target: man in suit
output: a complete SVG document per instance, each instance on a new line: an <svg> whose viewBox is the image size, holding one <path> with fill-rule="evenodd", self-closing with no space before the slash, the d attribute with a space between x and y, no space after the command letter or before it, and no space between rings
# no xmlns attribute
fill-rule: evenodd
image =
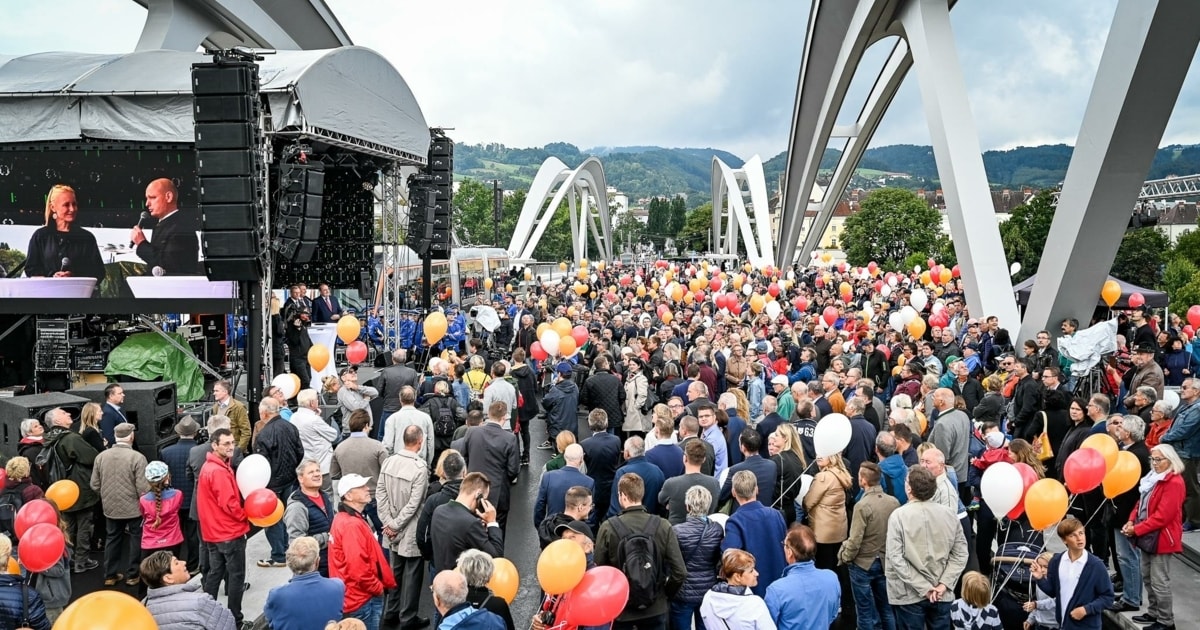
<svg viewBox="0 0 1200 630"><path fill-rule="evenodd" d="M319 286L319 297L313 302L313 323L336 323L342 316L343 310L336 297L332 296L329 285L322 283Z"/></svg>
<svg viewBox="0 0 1200 630"><path fill-rule="evenodd" d="M774 503L778 470L776 462L760 456L761 438L755 429L747 427L739 435L739 448L744 458L742 462L730 467L721 491L718 504L723 504L732 497L734 475L743 470L747 470L755 475L758 491L756 497L759 502L768 507L772 507ZM740 502L734 501L731 505L731 513L736 512Z"/></svg>
<svg viewBox="0 0 1200 630"><path fill-rule="evenodd" d="M124 399L124 392L120 384L112 383L105 387L105 402L102 408L102 415L100 421L100 429L107 449L115 443L114 429L119 424L129 422L121 407Z"/></svg>
<svg viewBox="0 0 1200 630"><path fill-rule="evenodd" d="M165 275L204 275L199 260L199 241L196 234L198 228L194 216L178 212L178 189L170 179L160 178L151 182L145 191L146 207L152 217L157 220L152 241L148 239L140 226L132 227L130 239L136 249L136 253L146 264L149 269L161 268Z"/></svg>
<svg viewBox="0 0 1200 630"><path fill-rule="evenodd" d="M502 530L506 529L511 481L517 477L520 469L518 437L510 431L503 430L502 423L510 417L507 405L502 402L494 402L487 410L487 422L482 426L468 432L465 439L463 455L466 461L468 473L483 472L491 482L488 500L495 507L498 521Z"/></svg>
<svg viewBox="0 0 1200 630"><path fill-rule="evenodd" d="M574 486L582 486L594 493L595 481L579 470L585 458L583 448L580 444L570 444L564 451L566 466L560 469L545 472L541 478L533 516L535 526L541 523L546 516L566 511L566 491Z"/></svg>
<svg viewBox="0 0 1200 630"><path fill-rule="evenodd" d="M404 386L411 386L415 392L420 387L420 376L417 371L407 364L407 350L398 347L392 354L392 364L382 369L372 382L379 391L383 409L378 417L385 419L401 409L400 393ZM384 422L379 422L374 432L378 438L382 434Z"/></svg>

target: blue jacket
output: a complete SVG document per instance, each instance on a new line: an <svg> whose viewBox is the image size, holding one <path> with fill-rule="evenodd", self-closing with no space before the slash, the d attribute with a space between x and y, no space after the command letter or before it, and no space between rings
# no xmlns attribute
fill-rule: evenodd
<svg viewBox="0 0 1200 630"><path fill-rule="evenodd" d="M321 577L316 571L292 577L288 583L276 587L270 590L263 611L273 630L306 630L322 626L328 621L341 619L345 587L342 579Z"/></svg>
<svg viewBox="0 0 1200 630"><path fill-rule="evenodd" d="M898 453L885 458L879 464L882 475L881 482L885 491L894 496L902 506L907 502L907 494L905 490L905 485L908 469L902 456Z"/></svg>
<svg viewBox="0 0 1200 630"><path fill-rule="evenodd" d="M725 536L721 546L723 551L730 549L740 549L748 552L754 556L759 574L758 584L752 589L755 594L761 597L767 592L768 587L784 573L785 561L781 541L786 537L787 527L780 512L757 502L749 502L744 505L727 520L725 528Z"/></svg>
<svg viewBox="0 0 1200 630"><path fill-rule="evenodd" d="M1062 630L1089 629L1099 629L1103 627L1103 611L1114 602L1114 590L1105 565L1095 556L1089 553L1083 570L1067 607L1068 612L1082 605L1088 613L1083 620L1077 621L1069 616L1063 617L1059 603L1057 599L1059 595L1059 568L1065 552L1054 554L1049 564L1045 578L1037 581L1037 585L1048 595L1055 598L1055 614Z"/></svg>
<svg viewBox="0 0 1200 630"><path fill-rule="evenodd" d="M21 598L24 591L29 626L35 630L51 630L51 625L46 615L44 603L34 587L27 586L22 590L20 576L4 574L0 576L0 628L17 628L22 620L23 607Z"/></svg>
<svg viewBox="0 0 1200 630"><path fill-rule="evenodd" d="M1183 403L1175 410L1175 418L1171 427L1161 438L1160 442L1172 444L1177 451L1179 456L1184 459L1200 458L1200 402L1194 402L1190 404Z"/></svg>
<svg viewBox="0 0 1200 630"><path fill-rule="evenodd" d="M181 439L174 444L163 449L159 454L160 459L167 464L173 487L177 488L183 493L184 499L179 510L185 514L189 513L192 502L192 494L195 489L195 480L189 480L187 469L187 462L191 449L197 445L196 439Z"/></svg>
<svg viewBox="0 0 1200 630"><path fill-rule="evenodd" d="M535 527L542 522L547 515L557 514L565 511L565 494L572 486L584 486L594 493L595 489L595 481L575 467L571 466L566 466L560 469L546 472L541 477L533 516Z"/></svg>
<svg viewBox="0 0 1200 630"><path fill-rule="evenodd" d="M613 477L610 500L607 516L612 517L617 516L622 510L618 500L618 489L620 477L628 473L636 473L641 477L644 483L644 495L642 504L650 514L658 514L657 498L665 480L665 477L660 469L643 455L627 460L624 465L617 469Z"/></svg>
<svg viewBox="0 0 1200 630"><path fill-rule="evenodd" d="M684 455L682 449L675 443L661 443L646 451L645 458L655 464L662 472L666 480L684 473L683 459Z"/></svg>
<svg viewBox="0 0 1200 630"><path fill-rule="evenodd" d="M446 616L438 626L438 630L506 630L505 622L501 617L485 609L476 609L468 602L449 610Z"/></svg>
<svg viewBox="0 0 1200 630"><path fill-rule="evenodd" d="M841 598L841 591L837 576L833 571L816 568L814 562L807 561L789 564L784 571L783 576L768 588L764 599L773 620L779 630L804 630L830 627L837 616Z"/></svg>
<svg viewBox="0 0 1200 630"><path fill-rule="evenodd" d="M762 505L771 506L774 502L777 483L778 468L775 462L756 454L747 458L741 463L731 467L721 490L718 505L722 504L731 499L733 475L743 470L748 470L754 474L758 483L758 500ZM731 506L731 514L737 511L738 506L735 500Z"/></svg>
<svg viewBox="0 0 1200 630"><path fill-rule="evenodd" d="M741 433L747 426L745 420L736 415L736 409L730 408L726 410L728 414L728 423L726 427L728 455L728 464L731 466L741 463L743 458L740 448L740 437Z"/></svg>

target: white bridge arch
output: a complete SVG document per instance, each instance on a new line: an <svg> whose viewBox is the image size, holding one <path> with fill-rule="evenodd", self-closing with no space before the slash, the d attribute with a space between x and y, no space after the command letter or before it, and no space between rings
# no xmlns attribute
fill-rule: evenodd
<svg viewBox="0 0 1200 630"><path fill-rule="evenodd" d="M747 256L751 263L758 267L773 264L775 256L768 195L761 157L756 154L746 161L741 168L733 169L714 155L712 165L713 237L712 249L715 253L737 255L739 234L746 248ZM753 218L747 211L745 199L748 193L753 211Z"/></svg>
<svg viewBox="0 0 1200 630"><path fill-rule="evenodd" d="M573 254L576 261L586 257L586 238L589 232L604 261L611 261L611 219L607 195L607 186L602 165L596 157L589 157L577 168L571 169L556 157L549 157L541 165L531 185L508 248L511 257L522 260L533 260L533 252L563 200L567 200L570 219Z"/></svg>

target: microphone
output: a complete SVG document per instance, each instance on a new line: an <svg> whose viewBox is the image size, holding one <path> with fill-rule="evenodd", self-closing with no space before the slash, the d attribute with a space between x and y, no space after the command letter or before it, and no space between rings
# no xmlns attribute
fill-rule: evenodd
<svg viewBox="0 0 1200 630"><path fill-rule="evenodd" d="M152 270L152 275L155 277L161 277L165 275L165 270L160 266L155 266Z"/></svg>
<svg viewBox="0 0 1200 630"><path fill-rule="evenodd" d="M152 217L148 211L142 211L138 221L136 227L141 228L143 227L143 223ZM136 247L134 242L130 241L130 248Z"/></svg>
<svg viewBox="0 0 1200 630"><path fill-rule="evenodd" d="M68 271L68 268L71 260L67 257L63 257L61 260L61 265L60 272Z"/></svg>

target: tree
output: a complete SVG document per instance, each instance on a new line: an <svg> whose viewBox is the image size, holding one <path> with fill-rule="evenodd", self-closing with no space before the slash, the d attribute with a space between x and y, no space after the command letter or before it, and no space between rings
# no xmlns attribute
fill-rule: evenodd
<svg viewBox="0 0 1200 630"><path fill-rule="evenodd" d="M1170 247L1170 240L1154 226L1127 231L1124 235L1109 273L1115 277L1149 288L1158 288L1162 285L1163 270Z"/></svg>
<svg viewBox="0 0 1200 630"><path fill-rule="evenodd" d="M672 222L670 201L660 197L654 197L650 202L647 209L648 213L645 234L656 247L661 249L664 245L666 239L677 232L670 230Z"/></svg>
<svg viewBox="0 0 1200 630"><path fill-rule="evenodd" d="M1174 254L1187 260L1200 269L1200 229L1194 229L1186 232L1179 237L1174 248Z"/></svg>
<svg viewBox="0 0 1200 630"><path fill-rule="evenodd" d="M26 256L24 253L14 249L11 249L8 243L4 242L0 244L0 264L6 271L14 268L26 260Z"/></svg>
<svg viewBox="0 0 1200 630"><path fill-rule="evenodd" d="M612 233L614 255L625 245L633 246L641 242L647 227L629 210L616 216Z"/></svg>
<svg viewBox="0 0 1200 630"><path fill-rule="evenodd" d="M941 220L941 214L911 192L899 189L886 188L872 192L861 204L860 210L846 220L839 240L850 264L856 266L862 266L874 261L885 268L898 268L912 252L938 252Z"/></svg>
<svg viewBox="0 0 1200 630"><path fill-rule="evenodd" d="M712 203L710 202L696 208L687 213L683 227L676 235L678 246L681 251L685 249L693 249L700 250L707 249L712 227L712 216L713 212Z"/></svg>
<svg viewBox="0 0 1200 630"><path fill-rule="evenodd" d="M1000 225L999 230L1007 263L1020 262L1021 270L1013 276L1013 283L1019 282L1035 274L1039 266L1055 211L1053 204L1053 190L1043 190L1027 203L1014 209L1009 219Z"/></svg>
<svg viewBox="0 0 1200 630"><path fill-rule="evenodd" d="M1172 311L1183 315L1193 302L1186 302L1180 297L1181 290L1190 283L1197 279L1200 272L1200 267L1198 267L1185 257L1176 255L1167 263L1163 275L1163 289L1167 292Z"/></svg>
<svg viewBox="0 0 1200 630"><path fill-rule="evenodd" d="M1171 299L1170 311L1181 316L1185 316L1190 306L1200 304L1200 277L1188 283L1180 288Z"/></svg>
<svg viewBox="0 0 1200 630"><path fill-rule="evenodd" d="M495 244L502 248L508 246L515 228L521 206L513 203L520 194L520 204L524 204L524 191L505 196L503 217L499 225L500 243L495 243L495 222L493 216L493 189L491 183L468 178L462 180L453 200L453 223L455 232L461 243L475 245L490 245Z"/></svg>
<svg viewBox="0 0 1200 630"><path fill-rule="evenodd" d="M668 215L668 223L666 227L666 233L671 234L678 234L683 228L686 222L687 209L686 206L686 200L680 196L676 196L671 199Z"/></svg>

